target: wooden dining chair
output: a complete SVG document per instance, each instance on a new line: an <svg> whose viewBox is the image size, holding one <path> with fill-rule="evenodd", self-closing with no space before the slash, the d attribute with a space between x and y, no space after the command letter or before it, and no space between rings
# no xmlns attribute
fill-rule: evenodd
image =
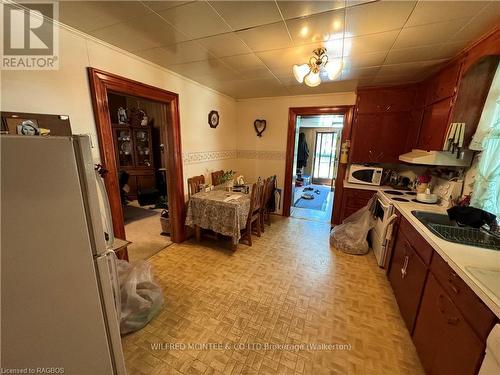
<svg viewBox="0 0 500 375"><path fill-rule="evenodd" d="M218 171L215 171L211 173L212 183L214 185L218 185L220 184L220 180L222 177L224 173L224 171L222 170Z"/></svg>
<svg viewBox="0 0 500 375"><path fill-rule="evenodd" d="M188 196L190 197L200 191L200 185L205 183L205 177L202 175L198 176L195 176L187 179L188 185Z"/></svg>
<svg viewBox="0 0 500 375"><path fill-rule="evenodd" d="M262 212L261 217L261 222L262 228L264 228L264 224L271 225L270 216L270 205L276 186L276 175L272 176L267 179L266 194L261 212Z"/></svg>
<svg viewBox="0 0 500 375"><path fill-rule="evenodd" d="M244 231L244 235L242 236L241 240L245 241L246 239L248 245L252 247L252 237L253 229L255 229L257 237L261 237L260 208L261 204L262 184L254 183L252 189L250 199L250 207L246 224L246 227ZM257 224L254 226L253 224Z"/></svg>
<svg viewBox="0 0 500 375"><path fill-rule="evenodd" d="M260 218L259 222L260 220L261 231L265 233L264 223L265 209L267 204L269 191L268 193L268 187L270 182L270 178L266 178L268 179L263 180L260 204L260 213L259 211Z"/></svg>

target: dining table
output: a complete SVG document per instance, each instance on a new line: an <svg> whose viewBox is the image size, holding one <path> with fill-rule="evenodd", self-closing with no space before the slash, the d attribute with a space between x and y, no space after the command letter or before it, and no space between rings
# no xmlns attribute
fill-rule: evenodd
<svg viewBox="0 0 500 375"><path fill-rule="evenodd" d="M185 224L195 229L196 237L199 242L202 229L206 229L225 236L231 237L233 249L236 248L241 237L241 230L245 228L250 208L250 194L223 190L220 189L199 192L191 196L189 200Z"/></svg>

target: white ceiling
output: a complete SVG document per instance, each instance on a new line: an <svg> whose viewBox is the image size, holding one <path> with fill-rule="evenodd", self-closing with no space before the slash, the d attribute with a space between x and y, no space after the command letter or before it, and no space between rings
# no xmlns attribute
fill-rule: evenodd
<svg viewBox="0 0 500 375"><path fill-rule="evenodd" d="M374 1L370 0L306 1L270 1L61 1L60 6L60 21L235 98L322 93L352 90L357 86L397 84L417 81L427 76L469 44L496 25L500 25L500 1ZM292 74L292 65L307 62L313 49L325 46L331 58L343 58L344 64L342 75L336 80L311 88L297 83Z"/></svg>

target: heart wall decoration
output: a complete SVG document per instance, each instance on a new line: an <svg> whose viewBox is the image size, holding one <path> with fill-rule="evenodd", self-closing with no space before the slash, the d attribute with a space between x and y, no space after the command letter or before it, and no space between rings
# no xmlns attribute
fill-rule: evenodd
<svg viewBox="0 0 500 375"><path fill-rule="evenodd" d="M258 137L262 137L262 133L265 131L266 127L266 120L262 120L258 119L254 121L254 127Z"/></svg>

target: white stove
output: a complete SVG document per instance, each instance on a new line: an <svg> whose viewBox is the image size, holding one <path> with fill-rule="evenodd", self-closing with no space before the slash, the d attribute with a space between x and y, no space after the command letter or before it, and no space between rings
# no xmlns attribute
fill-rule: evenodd
<svg viewBox="0 0 500 375"><path fill-rule="evenodd" d="M424 211L426 207L435 206L448 207L451 199L456 198L461 195L462 189L462 181L450 181L434 178L435 184L433 189L439 198L437 203L431 204L416 201L416 192L412 191L396 190L388 188L386 189L381 189L377 191L377 205L375 210L375 214L377 221L375 227L369 232L373 250L379 266L383 268L385 266L387 249L388 243L392 236L393 223L397 217L394 212L394 205L403 205L410 204L414 206L419 207Z"/></svg>

